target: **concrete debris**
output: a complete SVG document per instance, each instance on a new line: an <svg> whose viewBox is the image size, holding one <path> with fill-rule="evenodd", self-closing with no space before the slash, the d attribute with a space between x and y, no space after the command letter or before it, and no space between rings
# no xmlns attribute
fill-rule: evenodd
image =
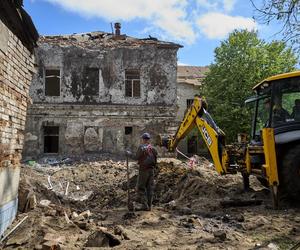
<svg viewBox="0 0 300 250"><path fill-rule="evenodd" d="M51 201L49 200L40 200L39 205L46 207L48 207L51 203Z"/></svg>
<svg viewBox="0 0 300 250"><path fill-rule="evenodd" d="M85 245L87 247L113 247L117 246L121 244L120 240L119 240L113 235L107 232L102 231L98 231L94 233L93 233L88 237L87 242Z"/></svg>
<svg viewBox="0 0 300 250"><path fill-rule="evenodd" d="M114 228L114 234L117 235L121 236L123 238L121 239L130 240L129 236L128 238L128 235L125 230L121 225L116 225Z"/></svg>
<svg viewBox="0 0 300 250"><path fill-rule="evenodd" d="M72 212L72 219L75 219L79 216L78 213L74 212Z"/></svg>
<svg viewBox="0 0 300 250"><path fill-rule="evenodd" d="M8 246L14 245L15 246L19 246L23 245L29 241L29 236L25 234L23 235L18 234L17 236L9 239L6 244Z"/></svg>
<svg viewBox="0 0 300 250"><path fill-rule="evenodd" d="M66 237L64 236L63 236L56 234L50 233L46 233L43 239L45 241L50 241L60 243L64 243L66 241Z"/></svg>
<svg viewBox="0 0 300 250"><path fill-rule="evenodd" d="M222 230L217 230L219 231L216 231L213 233L215 238L217 238L222 241L225 241L226 239L226 232Z"/></svg>
<svg viewBox="0 0 300 250"><path fill-rule="evenodd" d="M60 244L55 241L47 241L43 243L42 246L42 250L60 250L62 249Z"/></svg>
<svg viewBox="0 0 300 250"><path fill-rule="evenodd" d="M279 247L277 245L273 243L270 243L266 246L271 250L279 250Z"/></svg>
<svg viewBox="0 0 300 250"><path fill-rule="evenodd" d="M25 207L24 212L26 212L33 209L37 206L37 200L35 194L34 194L31 192L30 191L27 197L27 201Z"/></svg>
<svg viewBox="0 0 300 250"><path fill-rule="evenodd" d="M46 43L54 45L58 45L63 47L70 46L76 46L85 48L94 49L101 47L126 47L130 46L131 47L145 45L154 45L160 47L181 47L181 45L169 42L158 41L157 39L151 39L147 38L143 39L139 39L131 37L124 35L117 37L123 39L116 39L116 36L114 34L103 32L98 31L94 32L78 34L69 35L53 36L41 36L38 43Z"/></svg>
<svg viewBox="0 0 300 250"><path fill-rule="evenodd" d="M68 165L72 164L73 161L69 158L55 159L57 158L44 158L43 160L43 164L45 165L56 166L61 165L65 164L63 165ZM32 165L35 166L37 165Z"/></svg>
<svg viewBox="0 0 300 250"><path fill-rule="evenodd" d="M91 210L87 210L83 212L78 215L80 217L81 216L86 219L90 217L92 214L90 211Z"/></svg>

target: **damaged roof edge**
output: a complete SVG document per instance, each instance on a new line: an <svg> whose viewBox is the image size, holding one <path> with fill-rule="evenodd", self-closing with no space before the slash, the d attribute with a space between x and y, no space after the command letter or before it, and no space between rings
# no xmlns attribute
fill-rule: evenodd
<svg viewBox="0 0 300 250"><path fill-rule="evenodd" d="M33 23L31 17L27 13L22 7L24 2L19 0L18 1L14 0L1 0L0 9L0 18L3 23L20 39L25 47L31 52L33 51L33 48L37 46L37 42L39 35L34 24Z"/></svg>
<svg viewBox="0 0 300 250"><path fill-rule="evenodd" d="M178 49L183 47L182 45L171 42L160 41L156 38L152 37L146 38L136 38L125 35L116 35L112 33L108 33L99 31L91 32L77 34L63 35L41 36L38 42L41 43L45 43L64 46L72 45L74 46L78 45L79 46L88 46L97 47L102 46L106 47L123 46L146 45L155 45L160 48L176 48Z"/></svg>

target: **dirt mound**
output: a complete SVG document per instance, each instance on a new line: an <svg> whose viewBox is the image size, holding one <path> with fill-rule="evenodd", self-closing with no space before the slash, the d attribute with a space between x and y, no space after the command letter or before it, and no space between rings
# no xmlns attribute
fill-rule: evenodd
<svg viewBox="0 0 300 250"><path fill-rule="evenodd" d="M81 212L87 209L92 209L96 208L101 209L106 209L120 207L126 204L126 192L120 188L121 183L126 179L126 168L123 162L102 161L104 162L96 162L85 164L81 164L70 167L60 168L59 167L45 168L41 167L37 168L30 168L26 167L22 168L23 174L20 182L21 190L28 189L33 190L39 200L43 199L47 199L56 204L63 204Z"/></svg>
<svg viewBox="0 0 300 250"><path fill-rule="evenodd" d="M36 194L38 200L47 199L56 204L62 204L70 207L78 212L81 212L88 209L97 210L116 208L126 206L127 198L127 186L126 167L124 162L103 161L63 168L41 168L35 169L27 167L23 169L23 178L21 178L21 190L27 189ZM163 159L159 161L158 166L155 172L155 188L154 205L160 206L175 200L180 203L189 204L196 199L214 198L210 201L215 202L217 198L223 198L230 190L236 186L241 186L240 178L232 177L227 191L225 185L228 181L229 175L224 181L224 187L221 187L222 179L218 178L218 186L214 180L217 176L208 160L201 158L193 169L186 164L176 159ZM134 196L137 177L137 166L131 162L130 169L130 182L129 180L130 193Z"/></svg>

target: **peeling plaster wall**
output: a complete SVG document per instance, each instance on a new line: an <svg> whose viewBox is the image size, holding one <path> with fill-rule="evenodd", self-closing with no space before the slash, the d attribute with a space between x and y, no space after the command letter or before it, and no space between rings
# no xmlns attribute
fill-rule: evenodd
<svg viewBox="0 0 300 250"><path fill-rule="evenodd" d="M190 99L194 99L195 95L200 93L200 87L198 86L193 85L180 82L178 82L177 89L177 101L178 109L176 117L176 120L180 121L184 118L185 112L187 108L187 100Z"/></svg>
<svg viewBox="0 0 300 250"><path fill-rule="evenodd" d="M148 45L132 48L128 47L122 48L106 48L95 50L90 50L83 48L73 46L63 47L42 43L36 51L38 67L38 73L34 78L30 93L34 103L46 102L49 103L104 103L123 104L151 104L172 105L176 100L176 85L177 49L163 48L159 48L154 45ZM61 95L57 97L44 96L44 68L60 68L62 77L61 80ZM125 69L140 69L141 93L141 98L131 98L125 97ZM84 95L81 88L85 78L85 72L87 68L95 68L99 69L99 79L93 79L99 83L99 92L94 95Z"/></svg>
<svg viewBox="0 0 300 250"><path fill-rule="evenodd" d="M59 126L59 154L64 155L80 154L94 152L123 153L125 149L135 150L140 142L140 136L142 132L147 131L151 133L153 137L160 133L166 133L175 120L177 110L176 109L177 88L176 81L177 59L177 48L162 48L149 44L141 46L91 49L74 46L60 46L46 43L42 43L36 50L38 72L34 77L30 91L33 103L28 110L28 118L26 122L26 128L24 157L31 159L44 155L44 143L43 126ZM61 69L61 96L45 96L44 75L44 68ZM130 97L125 97L125 69L140 69L141 94L140 98ZM86 68L99 68L99 79L94 79L99 85L99 92L94 95L84 95L82 89L85 79ZM125 134L125 127L132 127L132 134Z"/></svg>
<svg viewBox="0 0 300 250"><path fill-rule="evenodd" d="M159 133L167 133L169 128L174 122L175 107L141 106L97 105L99 106L87 105L77 105L33 104L28 112L28 117L26 123L26 129L24 154L28 157L35 158L43 155L44 142L43 137L43 126L59 126L59 154L65 155L80 154L93 152L118 153L123 153L125 149L135 150L140 142L139 137L145 131L150 132L154 140ZM125 135L125 127L133 127L132 134Z"/></svg>

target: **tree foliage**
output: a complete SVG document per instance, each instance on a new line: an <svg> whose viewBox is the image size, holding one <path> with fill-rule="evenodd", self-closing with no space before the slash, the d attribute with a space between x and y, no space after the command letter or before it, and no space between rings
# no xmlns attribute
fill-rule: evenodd
<svg viewBox="0 0 300 250"><path fill-rule="evenodd" d="M271 22L276 22L280 24L282 28L277 32L282 34L286 42L287 41L291 41L295 48L299 50L300 34L300 0L251 0L251 2L254 7L256 11L255 19L261 23L268 24Z"/></svg>
<svg viewBox="0 0 300 250"><path fill-rule="evenodd" d="M208 109L219 126L226 134L229 141L235 141L237 133L243 132L250 133L251 123L251 109L243 104L246 98L253 95L252 87L257 83L269 76L294 70L297 60L291 49L286 46L284 42L275 41L268 43L258 38L257 32L253 32L245 31L235 31L229 35L228 39L223 41L220 46L215 49L215 63L210 66L210 70L204 80L201 91L201 94L205 96L208 103Z"/></svg>

